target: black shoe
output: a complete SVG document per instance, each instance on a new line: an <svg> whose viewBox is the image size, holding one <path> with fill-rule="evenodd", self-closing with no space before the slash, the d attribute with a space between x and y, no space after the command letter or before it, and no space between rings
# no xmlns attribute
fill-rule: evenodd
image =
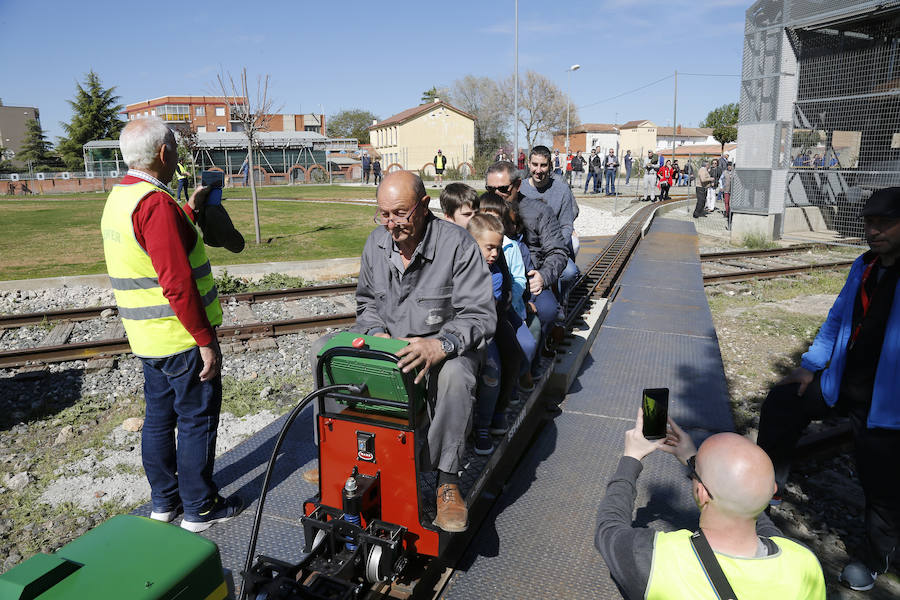
<svg viewBox="0 0 900 600"><path fill-rule="evenodd" d="M220 496L216 496L210 504L196 516L190 516L186 515L181 524L182 528L195 533L202 532L209 528L214 524L227 521L240 513L244 506L241 498L237 496L232 496L227 499L225 499Z"/></svg>

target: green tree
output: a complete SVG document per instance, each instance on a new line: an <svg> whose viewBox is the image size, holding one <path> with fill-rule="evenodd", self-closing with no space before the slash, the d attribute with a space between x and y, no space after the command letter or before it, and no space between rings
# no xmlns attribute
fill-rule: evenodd
<svg viewBox="0 0 900 600"><path fill-rule="evenodd" d="M420 100L421 103L430 103L437 99L441 99L446 98L448 92L447 88L443 87L439 88L436 86L434 86L428 90L424 91Z"/></svg>
<svg viewBox="0 0 900 600"><path fill-rule="evenodd" d="M92 70L86 75L84 85L76 83L76 92L74 100L68 101L74 111L70 123L61 123L67 135L59 139L58 148L59 153L68 168L72 170L79 170L84 168L82 148L85 143L95 140L117 139L125 123L118 117L124 106L118 103L120 97L114 95L115 87L104 88L98 75Z"/></svg>
<svg viewBox="0 0 900 600"><path fill-rule="evenodd" d="M52 143L48 141L44 132L39 123L36 119L29 119L26 123L26 130L21 149L15 158L22 164L30 164L33 169L37 171L46 171L50 170L57 165L58 160L52 155Z"/></svg>
<svg viewBox="0 0 900 600"><path fill-rule="evenodd" d="M724 152L724 145L737 140L737 127L739 107L737 103L730 103L721 106L709 112L705 120L700 123L700 127L706 127L713 128L713 137L722 145L722 152Z"/></svg>
<svg viewBox="0 0 900 600"><path fill-rule="evenodd" d="M327 122L329 137L344 138L356 138L360 144L367 144L370 140L367 128L379 117L368 111L360 109L349 109L347 110L342 110L330 117Z"/></svg>

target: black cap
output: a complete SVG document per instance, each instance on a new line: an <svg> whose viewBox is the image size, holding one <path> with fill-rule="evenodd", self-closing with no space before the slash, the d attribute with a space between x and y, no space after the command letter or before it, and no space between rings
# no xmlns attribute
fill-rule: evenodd
<svg viewBox="0 0 900 600"><path fill-rule="evenodd" d="M867 201L860 214L862 216L873 216L900 217L900 187L891 187L875 191Z"/></svg>

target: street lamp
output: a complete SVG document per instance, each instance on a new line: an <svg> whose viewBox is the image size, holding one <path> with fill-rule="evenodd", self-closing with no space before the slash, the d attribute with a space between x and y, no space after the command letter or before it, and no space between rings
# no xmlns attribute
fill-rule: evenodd
<svg viewBox="0 0 900 600"><path fill-rule="evenodd" d="M570 113L570 103L571 81L571 73L579 69L580 65L575 63L566 70L568 79L567 102L566 136L565 149L567 158L569 156L570 144L569 132L570 126L570 121L569 117Z"/></svg>

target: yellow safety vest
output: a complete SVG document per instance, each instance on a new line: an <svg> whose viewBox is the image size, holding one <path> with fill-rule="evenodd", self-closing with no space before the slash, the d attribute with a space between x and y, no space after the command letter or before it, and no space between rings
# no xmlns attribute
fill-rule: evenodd
<svg viewBox="0 0 900 600"><path fill-rule="evenodd" d="M824 577L820 565L812 552L798 543L783 537L771 537L780 550L776 554L759 558L741 558L715 553L717 559L736 595L741 600L766 600L779 599L804 600L825 600ZM717 596L701 565L690 542L691 532L686 529L673 532L656 533L651 571L645 596L646 600L671 600L678 599L705 600L716 600Z"/></svg>
<svg viewBox="0 0 900 600"><path fill-rule="evenodd" d="M188 176L188 172L184 166L179 162L176 166L176 173L177 179L186 179Z"/></svg>
<svg viewBox="0 0 900 600"><path fill-rule="evenodd" d="M436 155L434 165L436 169L444 169L446 164L447 160L445 155Z"/></svg>
<svg viewBox="0 0 900 600"><path fill-rule="evenodd" d="M151 193L164 192L175 201L167 191L146 181L114 186L106 202L101 222L107 268L121 318L133 353L139 357L154 358L174 355L196 346L195 340L177 318L159 283L157 274L148 255L135 238L132 216L139 202ZM193 273L194 282L204 304L207 317L212 325L216 326L222 324L222 310L201 234L179 207L180 212L197 234L197 240L188 257Z"/></svg>

